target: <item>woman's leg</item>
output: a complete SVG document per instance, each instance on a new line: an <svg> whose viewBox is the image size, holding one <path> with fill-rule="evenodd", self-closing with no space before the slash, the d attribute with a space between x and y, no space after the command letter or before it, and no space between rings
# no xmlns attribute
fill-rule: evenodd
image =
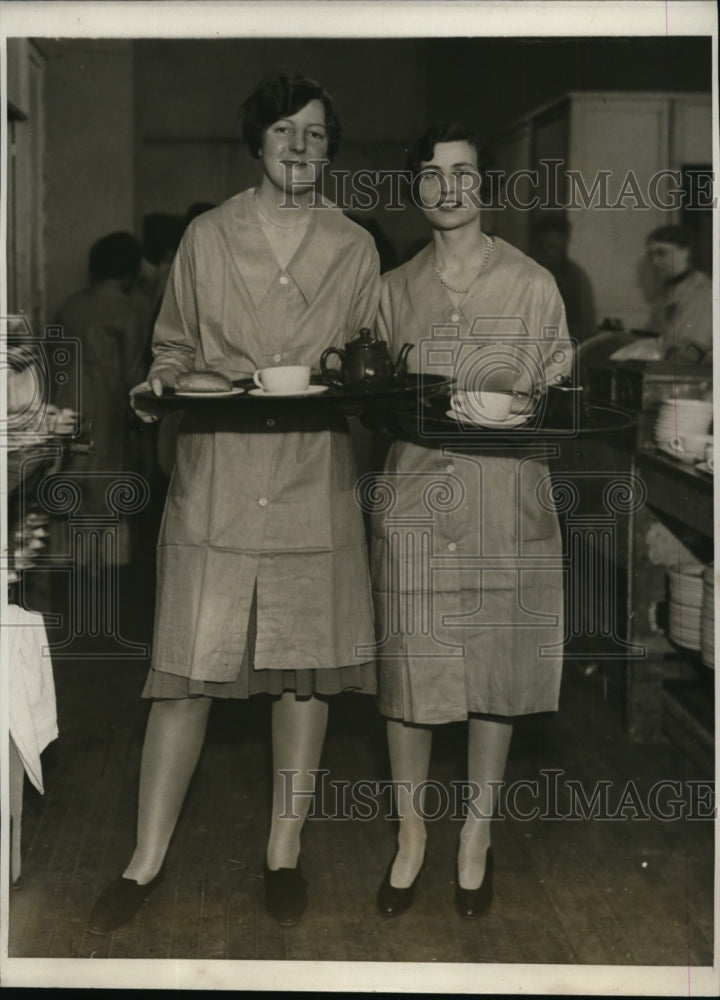
<svg viewBox="0 0 720 1000"><path fill-rule="evenodd" d="M399 818L398 849L390 877L390 885L396 888L408 888L414 881L421 867L425 852L426 834L424 818L416 810L420 803L413 799L415 789L428 778L432 739L432 730L427 727L410 725L394 720L387 720L387 735L396 806Z"/></svg>
<svg viewBox="0 0 720 1000"><path fill-rule="evenodd" d="M272 817L270 834L267 849L267 866L272 872L281 868L295 869L300 848L300 837L315 788L315 774L310 773L318 769L327 726L328 706L326 701L313 697L298 700L293 692L286 692L272 705L273 789ZM298 772L282 775L283 771Z"/></svg>
<svg viewBox="0 0 720 1000"><path fill-rule="evenodd" d="M484 717L471 717L469 721L468 746L468 777L471 789L476 790L474 795L468 796L467 815L461 832L458 859L458 871L460 887L466 889L478 889L483 881L487 851L491 841L490 824L496 802L498 784L503 781L513 727L511 720L501 720Z"/></svg>
<svg viewBox="0 0 720 1000"><path fill-rule="evenodd" d="M136 849L123 876L143 885L153 879L161 867L204 741L211 699L205 697L153 701L148 720L143 749L140 774Z"/></svg>

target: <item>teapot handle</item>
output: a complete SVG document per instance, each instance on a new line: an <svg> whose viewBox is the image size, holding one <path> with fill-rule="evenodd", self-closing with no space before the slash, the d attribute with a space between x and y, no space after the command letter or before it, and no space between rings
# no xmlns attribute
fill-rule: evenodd
<svg viewBox="0 0 720 1000"><path fill-rule="evenodd" d="M321 371L323 375L328 381L334 385L343 388L343 383L342 378L345 356L344 352L334 347L329 347L321 354L320 365ZM329 369L327 366L327 359L333 355L337 355L340 359L341 363L340 369Z"/></svg>
<svg viewBox="0 0 720 1000"><path fill-rule="evenodd" d="M405 343L402 348L393 368L393 373L396 378L402 377L406 374L407 366L407 357L414 344L410 343Z"/></svg>

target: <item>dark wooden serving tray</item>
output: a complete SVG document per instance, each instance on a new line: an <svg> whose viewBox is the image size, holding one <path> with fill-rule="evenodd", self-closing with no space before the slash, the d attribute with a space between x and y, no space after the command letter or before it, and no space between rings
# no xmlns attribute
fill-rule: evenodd
<svg viewBox="0 0 720 1000"><path fill-rule="evenodd" d="M245 391L235 395L217 394L217 398L208 394L199 394L195 397L179 394L172 390L166 390L161 397L149 391L135 394L135 400L169 409L205 408L209 406L240 407L282 403L303 406L320 402L344 405L372 405L400 398L416 399L433 395L447 389L452 383L452 379L437 375L407 375L391 385L380 388L370 386L366 389L348 389L329 384L323 376L318 375L311 378L311 384L328 386L326 392L307 395L252 395L250 391L257 387L251 378L235 380L232 385Z"/></svg>

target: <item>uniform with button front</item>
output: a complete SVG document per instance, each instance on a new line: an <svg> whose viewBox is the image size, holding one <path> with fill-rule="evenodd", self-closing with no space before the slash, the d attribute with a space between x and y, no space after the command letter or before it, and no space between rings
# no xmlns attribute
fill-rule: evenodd
<svg viewBox="0 0 720 1000"><path fill-rule="evenodd" d="M562 665L563 595L559 525L548 489L548 469L543 447L481 452L416 441L394 441L377 485L373 521L373 578L380 659L379 706L385 716L423 725L463 720L472 712L511 716L557 709ZM435 273L432 244L405 265L384 275L377 329L395 352L408 340L416 345L409 357L411 370L456 377L459 386L472 384L473 373L495 371L499 387L528 391L570 371L572 358L562 301L550 273L497 237L494 250L459 305L454 305Z"/></svg>
<svg viewBox="0 0 720 1000"><path fill-rule="evenodd" d="M362 515L354 499L355 464L346 421L322 401L307 399L292 406L230 402L184 412L158 547L158 590L152 667L144 693L151 697L181 697L189 693L244 697L259 691L331 694L344 689L375 691L374 662L355 651L373 642L372 600ZM310 365L317 371L321 352L330 345L341 347L363 327L374 323L379 287L379 266L372 237L327 203L313 211L307 233L287 268L281 270L263 233L252 191L245 191L196 219L187 230L174 262L153 338L154 361L150 374L212 368L236 379L273 365Z"/></svg>

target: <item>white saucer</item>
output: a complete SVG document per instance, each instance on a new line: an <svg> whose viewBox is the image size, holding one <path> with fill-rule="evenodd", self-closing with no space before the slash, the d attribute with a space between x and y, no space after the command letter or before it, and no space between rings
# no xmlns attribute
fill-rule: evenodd
<svg viewBox="0 0 720 1000"><path fill-rule="evenodd" d="M529 418L529 414L516 414L494 421L487 419L482 421L476 420L471 420L461 413L453 408L446 412L446 416L452 418L458 422L470 427L479 427L503 429L518 426L526 422Z"/></svg>
<svg viewBox="0 0 720 1000"><path fill-rule="evenodd" d="M250 389L249 394L253 396L268 397L278 398L283 397L289 398L294 397L302 397L316 394L326 392L330 387L326 385L310 385L306 390L295 392L269 392L261 388Z"/></svg>
<svg viewBox="0 0 720 1000"><path fill-rule="evenodd" d="M710 475L714 475L714 470L710 469L706 462L703 461L695 465L695 469L703 473Z"/></svg>
<svg viewBox="0 0 720 1000"><path fill-rule="evenodd" d="M175 396L193 398L218 398L229 397L241 394L246 390L240 387L233 387L232 389L218 392L206 391L187 391L175 390Z"/></svg>
<svg viewBox="0 0 720 1000"><path fill-rule="evenodd" d="M668 455L681 464L686 465L692 465L697 461L696 457L673 449L669 446L659 445L658 449Z"/></svg>

